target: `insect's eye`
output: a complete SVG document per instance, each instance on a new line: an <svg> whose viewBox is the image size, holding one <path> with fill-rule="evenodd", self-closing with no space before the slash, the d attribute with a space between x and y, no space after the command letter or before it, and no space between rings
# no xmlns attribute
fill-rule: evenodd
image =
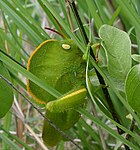
<svg viewBox="0 0 140 150"><path fill-rule="evenodd" d="M72 47L70 45L66 44L62 44L62 48L66 50L68 50Z"/></svg>

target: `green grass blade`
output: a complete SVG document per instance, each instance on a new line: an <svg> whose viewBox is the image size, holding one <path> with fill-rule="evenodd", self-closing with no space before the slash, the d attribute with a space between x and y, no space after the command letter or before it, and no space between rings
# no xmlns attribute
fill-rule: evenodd
<svg viewBox="0 0 140 150"><path fill-rule="evenodd" d="M60 28L54 17L54 16L53 16L54 14L50 12L48 8L49 8L44 5L44 3L42 2L42 0L38 0L38 2L46 14L53 25L54 25L56 30L59 31L61 33L61 31ZM56 12L55 12L56 13ZM53 14L53 15L52 14ZM56 19L57 19L57 18Z"/></svg>
<svg viewBox="0 0 140 150"><path fill-rule="evenodd" d="M108 25L113 25L114 22L118 16L121 10L121 9L120 5L115 11L108 23Z"/></svg>
<svg viewBox="0 0 140 150"><path fill-rule="evenodd" d="M50 38L47 33L46 33L44 29L42 29L39 23L32 17L31 17L29 12L26 6L25 9L21 4L19 0L13 0L13 5L15 8L19 8L20 9L20 13L24 16L26 16L26 19L29 20L30 20L30 23L31 21L36 30L39 35L40 33L47 39L49 39Z"/></svg>
<svg viewBox="0 0 140 150"><path fill-rule="evenodd" d="M4 119L3 124L3 128L8 131L10 130L11 123L12 117L12 115L10 111L11 109L7 112L7 113L3 119ZM2 149L9 149L10 148L8 144L7 146L7 142L6 144L4 140L2 143Z"/></svg>
<svg viewBox="0 0 140 150"><path fill-rule="evenodd" d="M86 111L84 109L80 108L78 108L78 111L92 121L98 126L99 126L105 130L114 137L119 140L123 143L132 148L136 150L139 150L139 148L132 144L132 143L125 139L120 135L116 132L110 128L101 121L98 119L94 117Z"/></svg>
<svg viewBox="0 0 140 150"><path fill-rule="evenodd" d="M87 4L91 15L94 19L95 24L98 30L101 26L102 24L103 26L103 24L98 14L97 14L95 6L92 0L86 0L86 2Z"/></svg>
<svg viewBox="0 0 140 150"><path fill-rule="evenodd" d="M92 128L92 127L85 122L84 119L81 118L79 121L79 122L82 126L82 127L86 128L85 129L92 138L97 142L98 142L99 145L101 145L101 142L99 136Z"/></svg>
<svg viewBox="0 0 140 150"><path fill-rule="evenodd" d="M137 11L140 16L140 1L139 0L135 0L136 5L137 7Z"/></svg>
<svg viewBox="0 0 140 150"><path fill-rule="evenodd" d="M136 12L135 10L130 4L127 0L117 0L117 3L121 6L122 10L123 11L124 11L127 17L128 19L129 17L129 22L131 22L131 24L135 26L135 29L137 33L138 33L140 33L140 17ZM139 34L138 34L137 34L137 38L138 44L140 47L140 42L139 41L140 37ZM140 53L140 48L138 49L139 51L139 55Z"/></svg>
<svg viewBox="0 0 140 150"><path fill-rule="evenodd" d="M18 26L33 40L36 45L38 45L43 41L45 40L45 37L42 36L40 32L38 32L38 31L33 24L32 24L20 13L21 12L17 10L7 1L0 1L0 6L3 11L4 9L4 13L5 11L14 21L16 25L17 23L17 27Z"/></svg>
<svg viewBox="0 0 140 150"><path fill-rule="evenodd" d="M98 9L100 16L100 17L105 25L108 21L108 19L104 11L104 7L102 3L100 2L102 1L96 0L95 1L95 3Z"/></svg>
<svg viewBox="0 0 140 150"><path fill-rule="evenodd" d="M78 121L77 126L78 131L77 135L81 140L82 146L83 144L83 149L86 149L90 150L91 148L92 147L88 144L87 139L87 138L83 129L80 123Z"/></svg>
<svg viewBox="0 0 140 150"><path fill-rule="evenodd" d="M8 35L1 29L0 28L1 36L2 39L1 39L3 42L4 44L5 39L7 41L10 48L10 52L15 54L19 55L19 57L25 60L27 60L27 57L22 54L19 50L20 48L16 46L18 45L16 45L18 40L17 39L16 44L13 42L14 36L12 40L9 35L8 33ZM1 47L0 47L1 49L3 48ZM14 54L14 56L15 56L15 55Z"/></svg>
<svg viewBox="0 0 140 150"><path fill-rule="evenodd" d="M13 135L6 130L0 127L0 129L4 131L4 133L8 135L8 137L10 137L20 144L25 148L28 150L34 150L30 147L20 139L16 136Z"/></svg>
<svg viewBox="0 0 140 150"><path fill-rule="evenodd" d="M60 3L61 8L63 13L64 13L65 19L66 24L68 24L70 28L69 22L68 15L67 13L65 0L61 0Z"/></svg>
<svg viewBox="0 0 140 150"><path fill-rule="evenodd" d="M14 142L9 139L6 135L2 133L1 135L0 133L0 138L6 143L11 147L9 148L12 148L14 150L21 150Z"/></svg>
<svg viewBox="0 0 140 150"><path fill-rule="evenodd" d="M24 53L25 55L22 54L22 59L23 57L26 62L27 62L27 55L29 57L28 53L26 51L23 47L21 43L20 43L18 38L17 35L15 35L13 31L12 26L11 27L8 21L8 18L7 20L3 14L4 18L4 20L6 24L8 29L9 29L9 31L11 34L13 38L16 42L16 43L21 49ZM21 55L21 53L18 54ZM9 42L8 43L9 45Z"/></svg>

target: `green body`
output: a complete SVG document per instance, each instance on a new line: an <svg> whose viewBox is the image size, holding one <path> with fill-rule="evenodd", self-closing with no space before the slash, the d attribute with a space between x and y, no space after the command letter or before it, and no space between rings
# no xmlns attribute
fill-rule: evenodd
<svg viewBox="0 0 140 150"><path fill-rule="evenodd" d="M66 40L60 41L52 40L48 40L39 46L31 56L28 63L28 70L38 77L61 93L63 96L57 99L38 86L32 82L28 80L28 90L35 99L39 102L46 104L46 116L57 126L64 131L70 128L79 120L80 114L73 109L77 107L82 107L85 101L86 93L86 89L84 88L85 84L85 61L83 61L82 56L83 55L79 48L76 46L72 40ZM44 141L47 145L52 146L56 145L62 138L61 134L55 129L45 120L44 123L43 132L42 136Z"/></svg>

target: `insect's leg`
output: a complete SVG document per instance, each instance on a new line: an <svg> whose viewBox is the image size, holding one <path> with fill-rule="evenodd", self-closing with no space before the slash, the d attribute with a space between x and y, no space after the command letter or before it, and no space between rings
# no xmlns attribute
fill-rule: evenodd
<svg viewBox="0 0 140 150"><path fill-rule="evenodd" d="M94 53L95 50L95 56L97 64L98 62L98 56L100 48L100 43L97 43L91 46Z"/></svg>
<svg viewBox="0 0 140 150"><path fill-rule="evenodd" d="M65 96L61 98L54 101L51 101L46 104L46 108L51 112L55 112L58 113L63 112L69 110L73 108L75 108L79 106L85 102L85 99L87 92L86 88L82 88L78 90L68 94Z"/></svg>

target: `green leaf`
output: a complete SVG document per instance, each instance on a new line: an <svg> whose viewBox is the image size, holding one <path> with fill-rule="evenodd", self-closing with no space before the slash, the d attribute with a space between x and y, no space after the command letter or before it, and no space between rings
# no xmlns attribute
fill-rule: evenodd
<svg viewBox="0 0 140 150"><path fill-rule="evenodd" d="M129 37L127 33L116 28L108 25L104 25L100 28L99 35L102 40L103 40L104 44L105 47L107 52L108 58L108 70L111 76L115 77L116 78L121 80L125 79L126 76L131 67L132 60L131 59L131 42Z"/></svg>
<svg viewBox="0 0 140 150"><path fill-rule="evenodd" d="M6 82L1 79L0 80L0 118L4 117L7 112L8 112L12 105L13 99L13 93L12 89ZM0 62L0 74L9 80L10 80L10 76L8 71L5 67L1 61Z"/></svg>
<svg viewBox="0 0 140 150"><path fill-rule="evenodd" d="M140 62L140 55L136 54L132 54L131 56L134 61L139 62Z"/></svg>
<svg viewBox="0 0 140 150"><path fill-rule="evenodd" d="M139 113L140 113L140 64L135 66L130 70L130 72L128 74L126 81L126 92L127 100L130 105L133 109Z"/></svg>

